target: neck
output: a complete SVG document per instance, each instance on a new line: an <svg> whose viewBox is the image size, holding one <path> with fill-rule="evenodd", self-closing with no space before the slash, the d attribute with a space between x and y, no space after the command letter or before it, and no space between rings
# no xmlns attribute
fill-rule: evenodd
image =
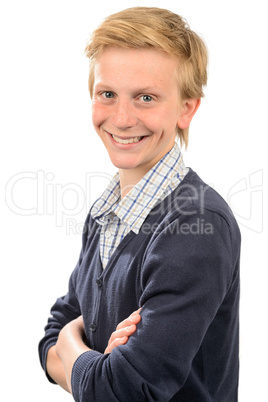
<svg viewBox="0 0 268 402"><path fill-rule="evenodd" d="M121 191L121 199L137 184L148 171L148 169L142 169L137 172L136 170L132 169L119 169L119 175Z"/></svg>
<svg viewBox="0 0 268 402"><path fill-rule="evenodd" d="M121 199L136 185L153 166L161 159L162 159L165 154L170 151L170 150L174 145L175 140L164 149L161 154L157 154L157 156L149 162L134 168L125 169L123 168L119 168L119 175L121 191Z"/></svg>

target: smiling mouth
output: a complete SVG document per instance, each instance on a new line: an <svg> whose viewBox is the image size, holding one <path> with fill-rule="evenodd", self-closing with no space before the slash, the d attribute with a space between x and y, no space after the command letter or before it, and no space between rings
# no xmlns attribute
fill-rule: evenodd
<svg viewBox="0 0 268 402"><path fill-rule="evenodd" d="M113 135L114 134L111 134L112 138L118 143L123 144L127 144L136 143L140 141L145 137L143 136L134 137L127 139L123 139Z"/></svg>

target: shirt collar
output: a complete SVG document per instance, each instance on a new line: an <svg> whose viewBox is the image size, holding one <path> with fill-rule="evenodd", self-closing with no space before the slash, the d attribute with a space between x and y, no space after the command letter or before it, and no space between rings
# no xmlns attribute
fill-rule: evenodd
<svg viewBox="0 0 268 402"><path fill-rule="evenodd" d="M91 216L97 221L101 224L105 223L106 217L112 212L115 207L120 201L121 195L120 186L119 173L115 173L117 174L113 177L108 186L100 198L98 198L91 208Z"/></svg>
<svg viewBox="0 0 268 402"><path fill-rule="evenodd" d="M144 221L154 206L163 198L165 193L172 184L172 180L175 176L180 181L184 178L185 166L183 162L182 154L176 142L172 149L151 169L145 175L129 192L123 199L120 199L120 188L119 173L116 174L101 197L95 203L92 208L91 213L92 217L100 224L104 224L112 217L113 213L127 225L128 225L133 232L137 234Z"/></svg>

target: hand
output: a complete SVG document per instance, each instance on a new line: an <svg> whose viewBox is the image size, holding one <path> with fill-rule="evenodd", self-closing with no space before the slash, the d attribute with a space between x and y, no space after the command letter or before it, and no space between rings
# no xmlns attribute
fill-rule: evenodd
<svg viewBox="0 0 268 402"><path fill-rule="evenodd" d="M116 329L112 334L109 340L108 345L106 348L104 353L111 353L112 350L116 347L120 345L126 344L129 338L136 330L136 325L140 322L141 318L140 313L141 308L136 311L135 311L126 319L117 325Z"/></svg>
<svg viewBox="0 0 268 402"><path fill-rule="evenodd" d="M56 346L56 351L57 355L61 358L63 354L68 353L70 347L75 348L76 341L80 343L79 344L83 343L84 325L83 318L84 317L80 316L78 318L71 321L63 327L59 334L59 335Z"/></svg>
<svg viewBox="0 0 268 402"><path fill-rule="evenodd" d="M67 381L66 370L60 357L59 356L63 357L66 352L67 354L68 346L68 337L67 333L70 329L70 327L79 331L77 332L83 334L84 330L84 325L82 317L80 317L73 321L64 327L61 332L58 340L56 345L52 346L48 351L46 364L48 373L53 380L68 392L71 392L70 383Z"/></svg>
<svg viewBox="0 0 268 402"><path fill-rule="evenodd" d="M59 334L58 340L55 346L55 350L57 355L61 361L63 365L65 371L67 386L71 392L71 378L72 368L75 362L80 355L85 352L91 350L83 343L84 328L84 324L82 316L81 316L76 319L70 322L63 327Z"/></svg>

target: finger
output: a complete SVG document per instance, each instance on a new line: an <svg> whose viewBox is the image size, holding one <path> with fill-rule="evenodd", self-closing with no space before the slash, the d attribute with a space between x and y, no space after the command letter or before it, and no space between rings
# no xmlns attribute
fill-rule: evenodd
<svg viewBox="0 0 268 402"><path fill-rule="evenodd" d="M122 338L126 336L128 337L129 336L133 334L136 330L136 325L133 324L131 325L118 330L114 331L111 336L109 340L109 341L108 345L114 341L115 339Z"/></svg>
<svg viewBox="0 0 268 402"><path fill-rule="evenodd" d="M128 337L126 336L121 338L116 338L113 342L109 344L105 350L104 354L105 353L111 353L111 352L114 348L127 343L128 339Z"/></svg>
<svg viewBox="0 0 268 402"><path fill-rule="evenodd" d="M140 307L139 309L138 309L131 314L130 315L130 316L135 315L140 313L141 309Z"/></svg>
<svg viewBox="0 0 268 402"><path fill-rule="evenodd" d="M141 317L138 309L138 311L133 313L126 319L119 323L117 327L116 326L116 330L118 330L131 325L134 324L136 324L135 325L139 323L141 319Z"/></svg>

